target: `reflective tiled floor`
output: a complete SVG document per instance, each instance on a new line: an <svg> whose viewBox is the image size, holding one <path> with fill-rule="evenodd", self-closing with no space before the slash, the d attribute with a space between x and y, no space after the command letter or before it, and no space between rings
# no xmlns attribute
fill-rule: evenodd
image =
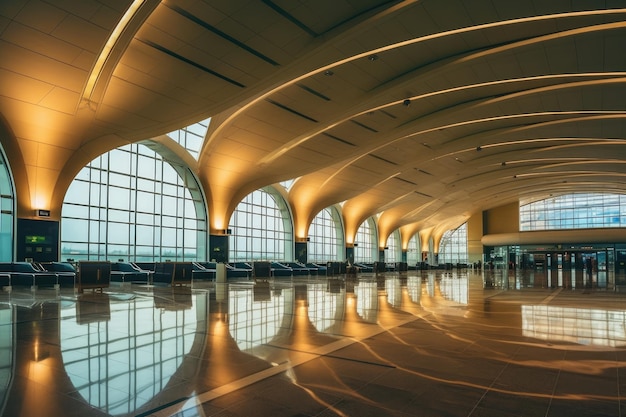
<svg viewBox="0 0 626 417"><path fill-rule="evenodd" d="M361 275L356 279L298 278L265 282L195 283L193 287L171 288L141 286L111 287L102 294L75 294L71 291L16 289L0 294L0 395L2 416L385 416L620 416L626 385L626 294L602 289L549 287L539 277L503 278L469 272L424 272Z"/></svg>

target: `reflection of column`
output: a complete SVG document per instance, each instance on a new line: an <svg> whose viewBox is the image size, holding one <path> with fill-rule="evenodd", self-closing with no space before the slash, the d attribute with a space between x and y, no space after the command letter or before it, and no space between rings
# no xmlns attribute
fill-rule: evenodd
<svg viewBox="0 0 626 417"><path fill-rule="evenodd" d="M8 328L15 331L16 338L13 348L15 353L14 364L14 371L16 375L29 376L25 378L18 378L23 382L10 385L6 394L7 401L3 416L27 416L66 415L68 403L59 392L75 392L76 388L65 371L60 349L59 320L59 302L47 302L36 304L29 308L21 307L16 307L14 311L14 327L9 325ZM73 412L77 415L88 414L91 407L77 399L74 403ZM54 389L44 389L40 387L54 387ZM84 406L84 410L79 409Z"/></svg>

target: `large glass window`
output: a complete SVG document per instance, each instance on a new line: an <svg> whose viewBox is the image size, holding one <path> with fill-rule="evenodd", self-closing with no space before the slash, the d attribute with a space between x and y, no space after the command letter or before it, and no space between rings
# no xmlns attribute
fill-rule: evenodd
<svg viewBox="0 0 626 417"><path fill-rule="evenodd" d="M407 254L407 263L410 265L415 265L419 262L421 262L421 253L419 235L415 234L411 238L408 243Z"/></svg>
<svg viewBox="0 0 626 417"><path fill-rule="evenodd" d="M159 154L142 144L131 144L111 151L96 158L79 172L67 191L62 210L61 237L61 258L101 260L159 261L206 260L206 210L199 186L190 170L174 161L166 161Z"/></svg>
<svg viewBox="0 0 626 417"><path fill-rule="evenodd" d="M205 139L211 119L207 119L170 133L167 135L170 137L182 146L198 161L199 154Z"/></svg>
<svg viewBox="0 0 626 417"><path fill-rule="evenodd" d="M230 220L229 227L232 232L230 239L230 259L234 261L251 261L260 260L291 261L293 257L293 245L291 216L284 200L273 188L267 187L250 193L239 203Z"/></svg>
<svg viewBox="0 0 626 417"><path fill-rule="evenodd" d="M396 230L388 237L385 249L385 262L392 263L401 261L401 252L400 235L398 230Z"/></svg>
<svg viewBox="0 0 626 417"><path fill-rule="evenodd" d="M376 225L373 218L369 218L361 224L357 232L355 241L356 245L355 250L355 262L360 263L371 263L378 259L377 251L378 252Z"/></svg>
<svg viewBox="0 0 626 417"><path fill-rule="evenodd" d="M14 205L14 195L13 188L8 166L4 157L3 153L0 148L0 262L8 262L12 261L13 243Z"/></svg>
<svg viewBox="0 0 626 417"><path fill-rule="evenodd" d="M520 202L520 230L525 231L594 228L626 227L626 195L594 193L596 194L571 194L554 197L530 203Z"/></svg>
<svg viewBox="0 0 626 417"><path fill-rule="evenodd" d="M343 239L343 230L339 214L335 208L331 207L319 212L313 220L309 228L308 235L310 239L308 246L308 259L313 262L339 261L343 259L344 246Z"/></svg>
<svg viewBox="0 0 626 417"><path fill-rule="evenodd" d="M439 256L439 263L468 263L467 238L467 223L465 223L454 230L450 230L444 233L440 243Z"/></svg>

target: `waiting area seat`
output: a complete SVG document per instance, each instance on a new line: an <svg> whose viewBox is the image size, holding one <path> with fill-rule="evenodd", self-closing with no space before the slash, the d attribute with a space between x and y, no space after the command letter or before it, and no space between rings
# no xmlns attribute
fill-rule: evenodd
<svg viewBox="0 0 626 417"><path fill-rule="evenodd" d="M77 272L75 268L71 263L67 262L48 262L44 263L39 263L40 270L56 274L57 278L57 282L60 287L65 288L74 288L76 284L76 278Z"/></svg>
<svg viewBox="0 0 626 417"><path fill-rule="evenodd" d="M204 266L203 264L196 262L192 262L193 266L192 276L194 280L201 280L206 281L215 280L216 276L216 269L209 266Z"/></svg>
<svg viewBox="0 0 626 417"><path fill-rule="evenodd" d="M317 271L314 273L317 275L326 275L327 273L327 269L326 265L324 265L316 263L307 263L306 265L309 269L313 271L313 270Z"/></svg>
<svg viewBox="0 0 626 417"><path fill-rule="evenodd" d="M4 276L8 275L10 278L10 286L25 286L34 289L41 287L58 288L57 275L51 272L43 271L37 268L33 263L27 262L4 262L0 264L0 273Z"/></svg>
<svg viewBox="0 0 626 417"><path fill-rule="evenodd" d="M149 282L150 278L150 271L142 270L130 263L122 262L113 262L111 265L111 282L130 283L140 283L145 284Z"/></svg>
<svg viewBox="0 0 626 417"><path fill-rule="evenodd" d="M360 272L373 272L374 268L373 265L369 264L361 263L354 263L354 266L356 266Z"/></svg>
<svg viewBox="0 0 626 417"><path fill-rule="evenodd" d="M288 262L284 265L292 269L292 272L294 276L307 276L311 274L310 269L305 265L301 263L297 262Z"/></svg>
<svg viewBox="0 0 626 417"><path fill-rule="evenodd" d="M272 274L275 277L289 277L293 276L293 269L279 262L271 262Z"/></svg>
<svg viewBox="0 0 626 417"><path fill-rule="evenodd" d="M244 266L248 264L240 263L236 264L241 266L235 266L232 264L226 263L225 265L227 278L248 278L252 276L252 267L248 266L246 267ZM210 270L217 271L217 262L200 262L199 264Z"/></svg>

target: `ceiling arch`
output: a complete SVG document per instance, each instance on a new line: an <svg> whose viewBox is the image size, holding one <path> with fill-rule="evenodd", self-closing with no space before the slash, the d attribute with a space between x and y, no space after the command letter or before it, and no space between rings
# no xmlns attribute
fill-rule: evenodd
<svg viewBox="0 0 626 417"><path fill-rule="evenodd" d="M28 200L46 200L54 216L60 214L60 198L77 170L96 155L123 144L155 138L211 116L211 124L197 162L189 161L205 188L213 230L226 223L238 199L259 188L297 177L288 197L298 218L305 223L326 206L343 204L347 233L375 214L385 229L439 230L455 226L482 210L542 195L585 190L624 192L626 121L626 53L626 8L610 2L474 0L471 4L455 0L379 0L227 1L204 0L51 2L15 0L0 6L0 112L10 136L2 134L2 144L21 166L20 189L28 190ZM112 53L93 84L91 77L107 47ZM128 25L116 42L110 42L129 12ZM20 216L32 215L32 203L23 203ZM88 90L89 105L80 107Z"/></svg>

